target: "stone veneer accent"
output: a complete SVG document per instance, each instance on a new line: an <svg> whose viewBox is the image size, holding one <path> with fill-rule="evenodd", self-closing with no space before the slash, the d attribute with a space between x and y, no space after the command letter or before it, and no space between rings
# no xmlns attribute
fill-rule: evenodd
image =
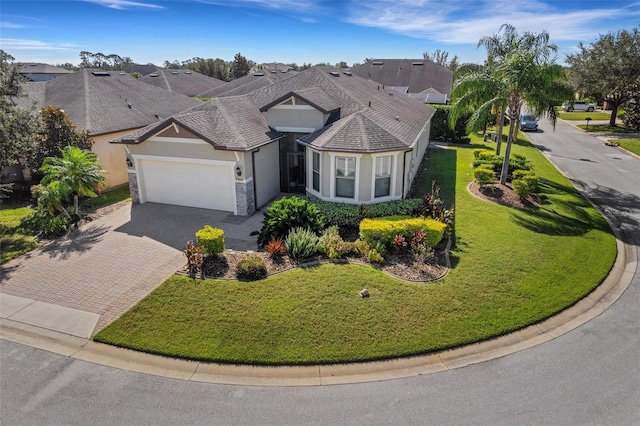
<svg viewBox="0 0 640 426"><path fill-rule="evenodd" d="M242 216L251 216L255 211L255 196L254 189L252 181L248 181L236 180L235 183L236 198L237 208L237 215Z"/></svg>
<svg viewBox="0 0 640 426"><path fill-rule="evenodd" d="M128 174L128 178L131 198L133 203L135 204L139 204L140 202L139 191L137 180L137 174L135 173L129 172Z"/></svg>

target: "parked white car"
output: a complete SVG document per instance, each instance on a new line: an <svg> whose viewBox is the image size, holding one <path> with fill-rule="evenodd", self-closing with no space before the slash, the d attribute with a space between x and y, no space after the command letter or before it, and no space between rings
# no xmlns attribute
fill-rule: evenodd
<svg viewBox="0 0 640 426"><path fill-rule="evenodd" d="M576 111L582 111L593 112L596 108L595 104L580 100L574 101L565 101L562 105L562 109L569 112Z"/></svg>

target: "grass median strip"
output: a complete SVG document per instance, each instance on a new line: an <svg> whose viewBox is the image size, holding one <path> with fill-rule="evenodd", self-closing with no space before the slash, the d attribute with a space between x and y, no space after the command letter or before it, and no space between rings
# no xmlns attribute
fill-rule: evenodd
<svg viewBox="0 0 640 426"><path fill-rule="evenodd" d="M97 334L97 341L164 355L208 361L265 364L312 364L371 360L423 353L449 348L504 334L542 320L572 305L595 288L607 274L615 258L615 241L605 220L533 146L520 140L512 151L526 155L534 164L541 183L539 208L523 210L488 203L471 196L465 188L472 179L472 150L482 144L432 150L427 171L421 176L423 188L430 188L433 179L441 186L441 195L456 207L456 248L452 251L454 267L443 280L427 284L407 283L391 278L368 266L327 264L294 270L252 283L216 280L194 280L181 276L172 277L120 318ZM357 292L366 286L372 297L363 300Z"/></svg>

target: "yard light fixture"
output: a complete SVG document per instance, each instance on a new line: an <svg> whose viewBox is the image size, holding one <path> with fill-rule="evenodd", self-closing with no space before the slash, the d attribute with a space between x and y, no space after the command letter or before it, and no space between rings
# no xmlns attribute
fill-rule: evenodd
<svg viewBox="0 0 640 426"><path fill-rule="evenodd" d="M241 169L239 165L237 165L235 169L236 173L236 174L239 178L242 174L242 173Z"/></svg>

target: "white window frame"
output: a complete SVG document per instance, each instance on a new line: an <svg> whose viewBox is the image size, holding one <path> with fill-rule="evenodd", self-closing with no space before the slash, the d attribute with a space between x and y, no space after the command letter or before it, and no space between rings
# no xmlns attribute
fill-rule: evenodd
<svg viewBox="0 0 640 426"><path fill-rule="evenodd" d="M309 168L311 171L310 188L313 193L320 195L322 188L322 156L321 152L310 150L311 154L311 159ZM317 172L318 178L318 189L314 188L314 176ZM314 167L314 158L317 154L318 158L318 170L316 171Z"/></svg>
<svg viewBox="0 0 640 426"><path fill-rule="evenodd" d="M363 154L347 153L330 153L331 163L331 174L330 193L330 197L347 203L351 202L355 203L359 202L360 171L360 161ZM336 161L338 157L351 158L355 158L356 163L355 166L354 189L354 198L338 197L336 195Z"/></svg>
<svg viewBox="0 0 640 426"><path fill-rule="evenodd" d="M396 187L397 173L398 153L393 153L386 152L382 153L371 154L372 161L371 184L371 190L370 199L371 201L380 202L391 200L400 199L401 197L397 196L395 192ZM377 197L375 195L376 167L377 159L381 157L391 157L390 184L390 188L389 195L385 196Z"/></svg>

